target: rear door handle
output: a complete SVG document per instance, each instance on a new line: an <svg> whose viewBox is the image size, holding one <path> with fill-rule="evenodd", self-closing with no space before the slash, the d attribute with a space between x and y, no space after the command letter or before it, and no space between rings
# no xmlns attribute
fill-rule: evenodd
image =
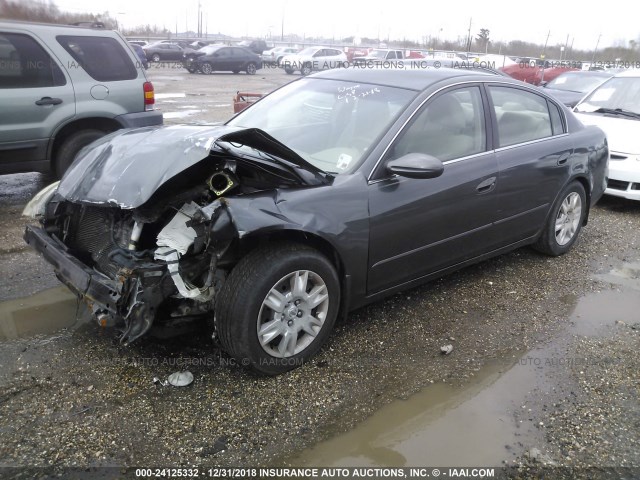
<svg viewBox="0 0 640 480"><path fill-rule="evenodd" d="M57 105L63 103L62 99L58 98L44 97L34 103L39 106L52 105Z"/></svg>
<svg viewBox="0 0 640 480"><path fill-rule="evenodd" d="M479 184L476 188L477 192L480 193L485 193L489 192L493 190L496 184L497 178L495 177L490 177Z"/></svg>

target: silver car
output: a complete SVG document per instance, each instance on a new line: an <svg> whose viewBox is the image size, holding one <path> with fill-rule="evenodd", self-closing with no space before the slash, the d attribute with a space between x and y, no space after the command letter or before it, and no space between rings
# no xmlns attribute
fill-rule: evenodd
<svg viewBox="0 0 640 480"><path fill-rule="evenodd" d="M349 63L345 53L337 48L321 47L308 47L296 54L288 55L281 60L280 65L288 75L298 71L303 75L308 75L314 71L318 71L335 68L348 67Z"/></svg>
<svg viewBox="0 0 640 480"><path fill-rule="evenodd" d="M131 47L118 32L93 28L0 21L0 152L0 174L32 171L55 172L59 177L65 172L81 149L104 135L122 128L162 125L162 114L154 109L154 88L147 78L142 64Z"/></svg>

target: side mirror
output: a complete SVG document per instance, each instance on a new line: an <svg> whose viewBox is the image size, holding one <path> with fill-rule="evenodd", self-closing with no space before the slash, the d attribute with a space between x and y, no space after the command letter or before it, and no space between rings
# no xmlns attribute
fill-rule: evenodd
<svg viewBox="0 0 640 480"><path fill-rule="evenodd" d="M404 177L418 179L424 179L435 178L441 176L444 170L444 166L442 161L432 156L420 153L409 153L397 159L392 160L387 163L386 168L389 173Z"/></svg>

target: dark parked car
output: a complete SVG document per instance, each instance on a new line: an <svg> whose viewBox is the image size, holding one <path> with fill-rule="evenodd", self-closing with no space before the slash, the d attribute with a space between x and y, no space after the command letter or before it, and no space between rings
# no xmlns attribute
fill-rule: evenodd
<svg viewBox="0 0 640 480"><path fill-rule="evenodd" d="M570 71L562 74L550 81L544 84L545 91L569 107L574 107L585 95L608 79L613 77L613 73L609 73L596 71Z"/></svg>
<svg viewBox="0 0 640 480"><path fill-rule="evenodd" d="M183 48L178 45L169 43L158 43L144 47L143 48L147 58L154 62L157 62L171 60L182 60L183 56Z"/></svg>
<svg viewBox="0 0 640 480"><path fill-rule="evenodd" d="M183 65L190 73L194 73L198 71L205 74L210 74L216 71L231 71L236 74L243 70L250 75L254 75L258 69L262 69L262 59L256 54L244 48L223 46L207 46L195 52L190 52L183 56Z"/></svg>
<svg viewBox="0 0 640 480"><path fill-rule="evenodd" d="M259 55L261 55L264 51L269 49L269 48L264 40L245 40L238 43L237 46L240 47L245 48Z"/></svg>
<svg viewBox="0 0 640 480"><path fill-rule="evenodd" d="M338 315L471 264L529 244L554 257L570 250L605 187L608 152L605 135L598 127L586 127L555 99L523 83L491 74L445 69L421 70L336 69L287 83L220 126L173 126L133 130L111 135L85 151L61 182L33 200L26 209L42 213L42 227L27 226L25 240L52 264L61 280L87 300L100 325L120 325L122 342L131 343L157 324L177 324L188 319L210 320L216 341L241 364L270 375L294 368L315 354L328 337Z"/></svg>
<svg viewBox="0 0 640 480"><path fill-rule="evenodd" d="M133 43L129 42L130 45L136 54L139 60L141 65L146 69L150 68L149 67L149 63L144 50L140 45Z"/></svg>

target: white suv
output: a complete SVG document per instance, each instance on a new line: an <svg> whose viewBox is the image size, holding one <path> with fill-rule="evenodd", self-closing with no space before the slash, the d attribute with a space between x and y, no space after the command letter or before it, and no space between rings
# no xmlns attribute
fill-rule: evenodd
<svg viewBox="0 0 640 480"><path fill-rule="evenodd" d="M611 195L640 201L640 70L630 70L618 74L603 83L584 98L573 110L584 124L591 125L596 125L606 132L610 150L609 175L608 186L605 193Z"/></svg>
<svg viewBox="0 0 640 480"><path fill-rule="evenodd" d="M334 68L347 67L349 63L345 53L338 49L325 47L308 47L295 54L285 56L281 61L280 64L288 75L297 70L303 75L308 75L313 71L329 69Z"/></svg>

